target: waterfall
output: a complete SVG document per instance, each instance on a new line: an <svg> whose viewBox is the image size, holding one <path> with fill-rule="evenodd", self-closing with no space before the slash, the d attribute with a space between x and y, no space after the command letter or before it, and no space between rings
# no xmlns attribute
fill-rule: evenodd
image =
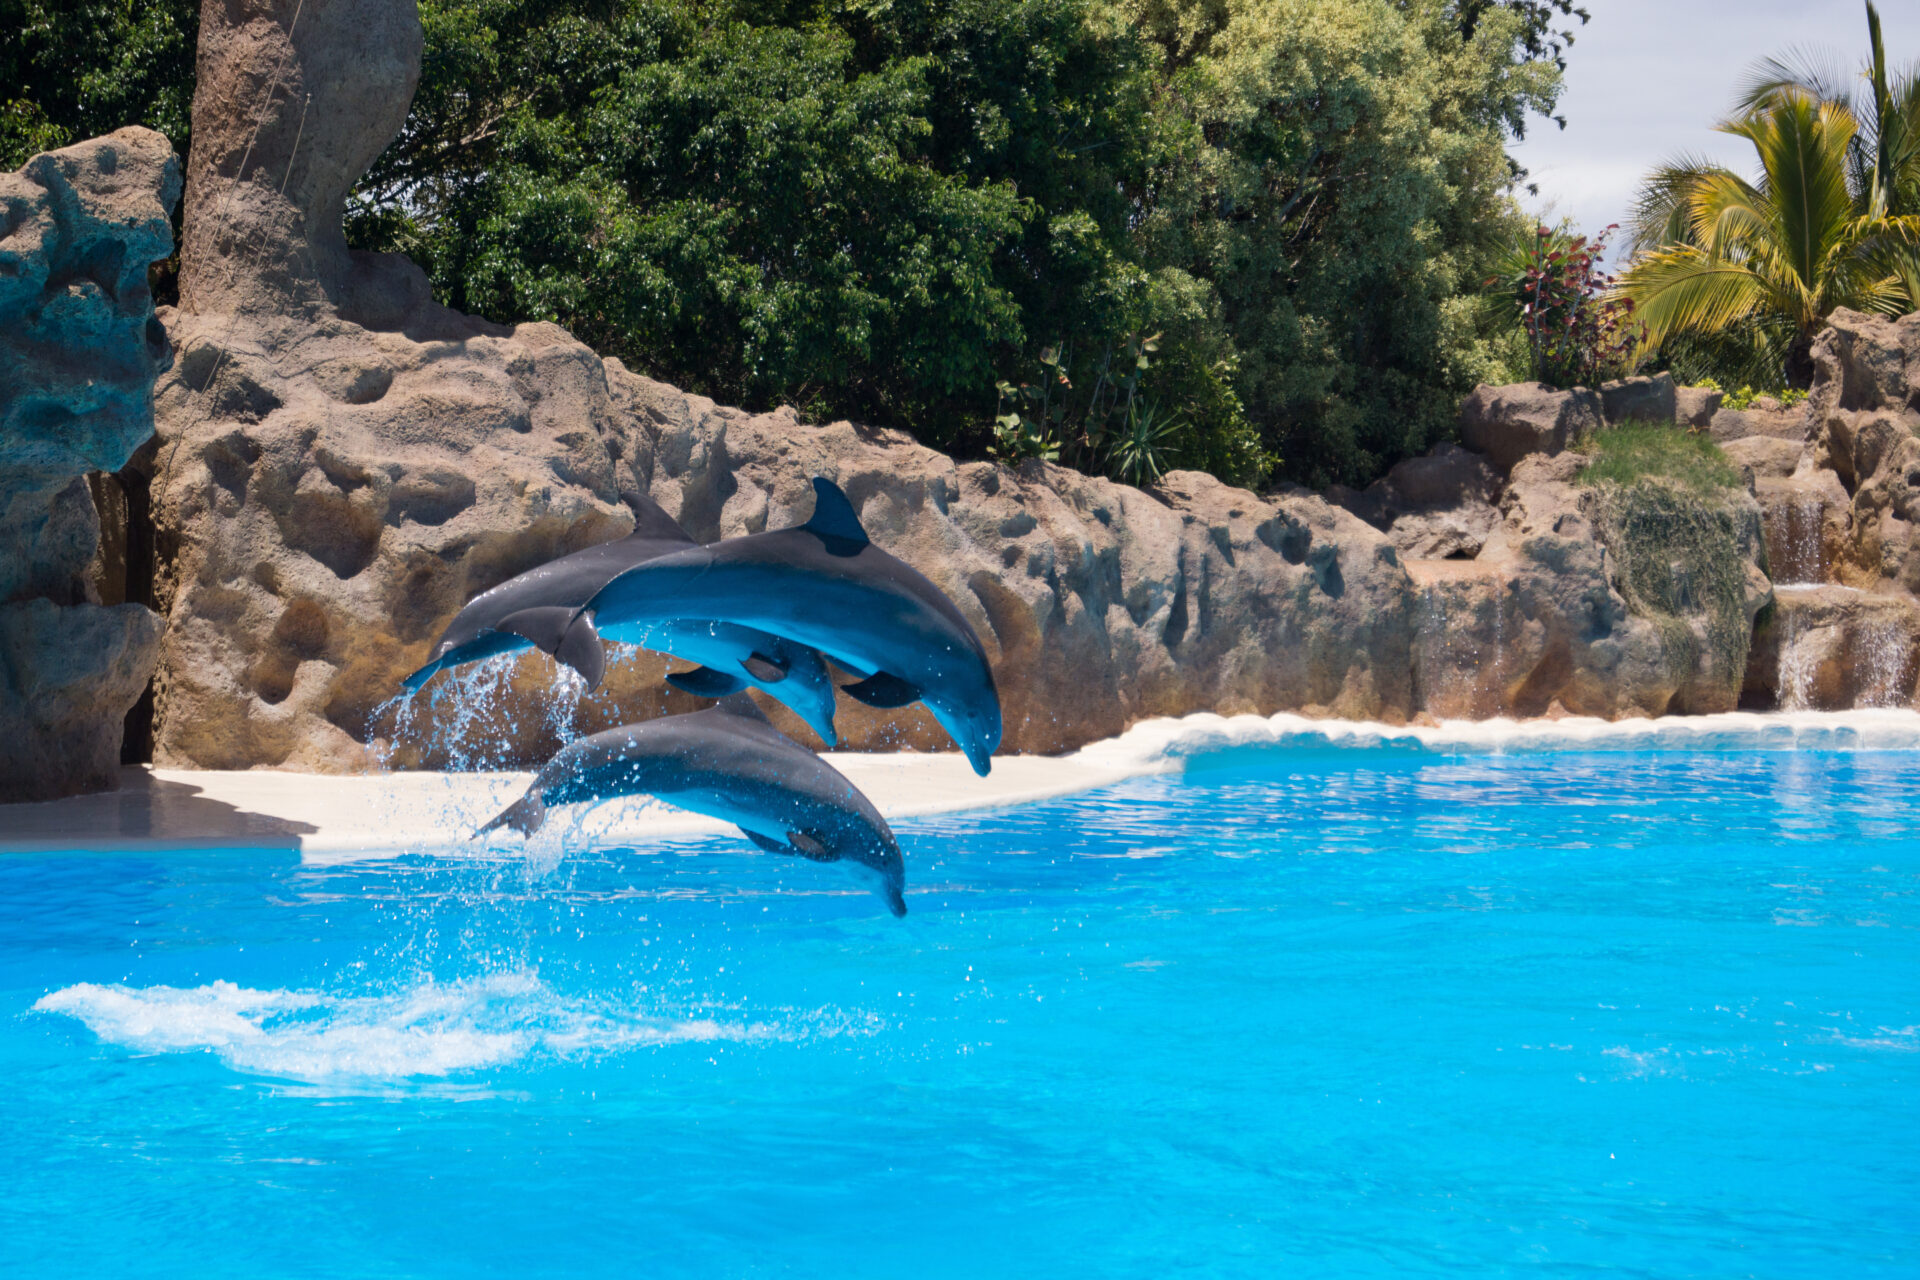
<svg viewBox="0 0 1920 1280"><path fill-rule="evenodd" d="M1781 710L1796 711L1812 709L1812 697L1817 667L1817 648L1800 611L1786 610L1781 620L1781 635L1778 664L1778 704Z"/></svg>
<svg viewBox="0 0 1920 1280"><path fill-rule="evenodd" d="M1856 651L1862 683L1855 705L1861 707L1892 707L1905 705L1909 700L1904 678L1908 670L1911 645L1906 629L1892 621L1881 621L1864 625L1860 631Z"/></svg>
<svg viewBox="0 0 1920 1280"><path fill-rule="evenodd" d="M1825 581L1823 547L1824 499L1817 494L1796 494L1768 512L1770 554L1775 582L1780 585L1816 585Z"/></svg>

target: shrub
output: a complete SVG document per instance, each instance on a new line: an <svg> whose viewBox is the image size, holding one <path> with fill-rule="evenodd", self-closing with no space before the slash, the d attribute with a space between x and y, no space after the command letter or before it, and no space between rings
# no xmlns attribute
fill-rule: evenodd
<svg viewBox="0 0 1920 1280"><path fill-rule="evenodd" d="M1617 228L1611 226L1591 240L1541 226L1514 246L1502 260L1502 274L1487 284L1500 287L1515 311L1527 345L1534 380L1554 386L1596 385L1632 371L1641 332L1633 317L1633 302L1613 295L1614 278L1602 269L1607 237Z"/></svg>

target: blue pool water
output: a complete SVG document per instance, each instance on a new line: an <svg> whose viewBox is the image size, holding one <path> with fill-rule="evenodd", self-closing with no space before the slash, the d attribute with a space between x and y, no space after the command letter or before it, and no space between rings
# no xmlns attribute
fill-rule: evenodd
<svg viewBox="0 0 1920 1280"><path fill-rule="evenodd" d="M77 1276L1471 1276L1920 1276L1920 753L1613 753L1452 756L1360 749L1217 754L1188 771L1015 811L906 822L911 916L898 922L851 884L728 841L576 852L550 866L482 854L307 865L282 852L0 856L0 1274Z"/></svg>

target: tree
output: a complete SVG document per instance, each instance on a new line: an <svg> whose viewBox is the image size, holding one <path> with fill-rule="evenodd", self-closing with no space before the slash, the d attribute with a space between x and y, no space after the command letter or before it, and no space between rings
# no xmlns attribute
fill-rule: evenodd
<svg viewBox="0 0 1920 1280"><path fill-rule="evenodd" d="M1312 483L1365 481L1450 430L1460 393L1504 374L1511 334L1496 331L1476 289L1521 219L1504 144L1554 104L1573 0L668 0L420 0L426 39L422 81L403 131L351 197L348 237L356 247L404 251L425 266L441 302L505 322L550 319L639 370L750 408L790 400L811 416L844 415L902 428L960 455L1055 450L1069 464L1143 479L1182 465L1253 485L1276 473ZM196 0L0 0L0 142L24 154L144 119L185 147ZM1028 432L1034 386L1048 387L1040 425Z"/></svg>
<svg viewBox="0 0 1920 1280"><path fill-rule="evenodd" d="M187 148L198 23L198 0L0 0L0 170L16 169L36 152L58 148L132 124L144 124L166 134L183 156Z"/></svg>
<svg viewBox="0 0 1920 1280"><path fill-rule="evenodd" d="M1867 127L1863 129L1843 83L1806 64L1774 59L1761 63L1736 116L1718 127L1753 144L1762 174L1753 183L1707 161L1684 159L1659 167L1643 184L1634 216L1633 239L1640 253L1622 277L1622 291L1635 302L1651 343L1695 343L1742 365L1773 363L1788 386L1805 387L1811 382L1811 346L1826 318L1837 307L1893 315L1920 304L1920 83L1911 72L1889 81L1877 13L1867 4L1871 49Z"/></svg>
<svg viewBox="0 0 1920 1280"><path fill-rule="evenodd" d="M1504 377L1472 297L1524 220L1508 196L1512 173L1503 147L1517 116L1549 110L1560 81L1554 65L1525 53L1525 17L1507 6L1485 7L1469 39L1451 5L1381 0L1232 0L1174 6L1160 0L1136 10L1136 21L1168 59L1167 101L1193 119L1204 144L1181 157L1143 222L1148 261L1195 281L1221 345L1233 353L1233 388L1289 475L1311 483L1364 483L1401 458L1423 450L1453 428L1459 397L1479 379Z"/></svg>

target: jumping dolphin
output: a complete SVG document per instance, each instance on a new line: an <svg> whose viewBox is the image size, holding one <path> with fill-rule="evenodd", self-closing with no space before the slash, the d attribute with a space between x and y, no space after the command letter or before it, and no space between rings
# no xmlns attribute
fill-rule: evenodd
<svg viewBox="0 0 1920 1280"><path fill-rule="evenodd" d="M1003 730L994 678L978 636L950 600L924 576L871 543L847 497L831 480L814 478L815 509L804 525L688 548L638 564L609 581L585 606L602 626L641 625L678 616L713 617L785 637L816 650L867 678L844 688L855 699L883 709L922 700L983 777Z"/></svg>
<svg viewBox="0 0 1920 1280"><path fill-rule="evenodd" d="M663 509L643 495L629 491L621 496L637 517L633 533L538 566L476 596L452 620L435 646L431 660L404 680L403 688L417 691L438 671L535 645L582 674L591 690L599 685L605 666L602 638L638 645L701 665L696 670L668 674L669 684L700 696L719 697L756 686L787 705L830 746L835 745L833 684L819 654L787 639L728 622L694 619L681 612L638 626L596 631L594 615L579 608L613 577L641 562L699 546Z"/></svg>
<svg viewBox="0 0 1920 1280"><path fill-rule="evenodd" d="M548 761L523 796L475 835L505 826L529 835L543 824L548 806L646 793L679 807L736 824L759 848L824 862L845 862L879 894L896 917L905 915L903 858L892 831L869 800L847 779L818 756L773 728L746 693L737 693L702 711L613 729L573 741Z"/></svg>

